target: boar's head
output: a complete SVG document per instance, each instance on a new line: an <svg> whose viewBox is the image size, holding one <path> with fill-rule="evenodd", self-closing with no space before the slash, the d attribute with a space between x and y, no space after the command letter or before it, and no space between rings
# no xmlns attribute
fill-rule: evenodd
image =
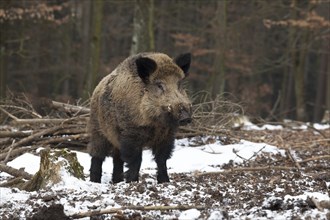
<svg viewBox="0 0 330 220"><path fill-rule="evenodd" d="M144 118L148 118L157 123L169 123L173 125L186 125L192 121L191 117L192 113L191 107L191 103L183 87L183 81L188 75L191 59L191 53L183 54L174 59L172 59L163 54L154 54L147 56L140 56L135 60L138 75L142 80L144 89L141 104L141 112Z"/></svg>

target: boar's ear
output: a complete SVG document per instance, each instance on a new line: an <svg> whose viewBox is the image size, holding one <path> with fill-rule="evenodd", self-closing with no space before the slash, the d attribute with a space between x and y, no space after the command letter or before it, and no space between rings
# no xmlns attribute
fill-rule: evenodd
<svg viewBox="0 0 330 220"><path fill-rule="evenodd" d="M191 53L185 53L180 55L174 59L175 63L182 69L185 74L186 77L188 75L188 71L190 67L191 59Z"/></svg>
<svg viewBox="0 0 330 220"><path fill-rule="evenodd" d="M145 57L139 57L141 58L137 58L135 62L136 62L137 70L138 74L142 80L143 82L147 83L148 81L149 76L156 70L157 66L156 62L153 60L149 58Z"/></svg>

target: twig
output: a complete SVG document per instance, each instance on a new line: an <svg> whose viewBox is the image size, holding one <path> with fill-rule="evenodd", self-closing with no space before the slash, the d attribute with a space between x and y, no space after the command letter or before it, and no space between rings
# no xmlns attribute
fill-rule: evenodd
<svg viewBox="0 0 330 220"><path fill-rule="evenodd" d="M321 160L325 159L328 160L330 159L330 155L320 155L322 156L318 156L305 159L301 161L297 161L297 163L303 163L316 160Z"/></svg>
<svg viewBox="0 0 330 220"><path fill-rule="evenodd" d="M300 164L294 159L291 153L291 150L290 149L286 149L287 154L291 161L294 163L300 173L301 168Z"/></svg>
<svg viewBox="0 0 330 220"><path fill-rule="evenodd" d="M238 152L237 150L233 148L232 151L235 155L244 161L247 161L247 159L243 157L238 154L239 150Z"/></svg>
<svg viewBox="0 0 330 220"><path fill-rule="evenodd" d="M9 151L8 151L6 156L4 160L3 161L4 164L6 164L9 159L10 156L13 149L12 145L9 149ZM12 144L16 143L15 142L15 140L14 140Z"/></svg>
<svg viewBox="0 0 330 220"><path fill-rule="evenodd" d="M294 167L278 166L277 166L267 166L263 167L243 167L233 168L229 170L218 171L210 172L206 172L197 174L197 176L213 175L216 174L224 174L236 172L247 172L256 171L273 170L294 170L298 168Z"/></svg>
<svg viewBox="0 0 330 220"><path fill-rule="evenodd" d="M20 119L18 119L18 118L10 113L0 106L0 110L4 112L6 114L11 118L15 120L15 121Z"/></svg>
<svg viewBox="0 0 330 220"><path fill-rule="evenodd" d="M197 209L201 210L207 208L204 206L192 206L184 205L181 205L177 206L125 206L118 208L103 209L99 210L82 212L81 212L68 216L74 219L82 218L84 217L88 217L105 214L111 214L119 212L117 211L130 210L139 210L143 211L160 210L180 210Z"/></svg>
<svg viewBox="0 0 330 220"><path fill-rule="evenodd" d="M254 157L258 155L266 146L265 144L263 147L258 150L258 151L253 153L253 155L247 160L249 161Z"/></svg>
<svg viewBox="0 0 330 220"><path fill-rule="evenodd" d="M19 170L11 167L4 164L0 163L0 171L5 172L13 176L18 177L22 176L23 178L28 180L32 179L33 175L30 174L22 170Z"/></svg>
<svg viewBox="0 0 330 220"><path fill-rule="evenodd" d="M21 111L22 111L26 112L38 118L42 118L42 116L35 112L31 110L29 110L23 107L12 105L0 105L0 107L8 108L17 109Z"/></svg>
<svg viewBox="0 0 330 220"><path fill-rule="evenodd" d="M61 119L55 118L49 119L51 118L37 118L35 119L17 119L12 122L15 124L57 124L61 123L67 119Z"/></svg>

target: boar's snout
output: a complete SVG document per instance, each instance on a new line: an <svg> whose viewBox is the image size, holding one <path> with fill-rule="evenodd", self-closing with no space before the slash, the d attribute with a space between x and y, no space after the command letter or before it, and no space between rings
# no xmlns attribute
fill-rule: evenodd
<svg viewBox="0 0 330 220"><path fill-rule="evenodd" d="M180 107L179 114L179 121L178 121L180 126L184 126L192 122L191 113L191 112L190 108L186 108L181 105Z"/></svg>

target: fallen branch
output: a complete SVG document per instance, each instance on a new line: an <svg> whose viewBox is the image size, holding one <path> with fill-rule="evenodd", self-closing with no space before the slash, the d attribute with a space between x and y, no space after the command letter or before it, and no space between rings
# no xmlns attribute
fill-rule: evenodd
<svg viewBox="0 0 330 220"><path fill-rule="evenodd" d="M39 141L38 143L44 145L57 143L70 142L74 140L84 139L88 138L88 134L77 134L73 135L69 135L58 137L54 137L47 139Z"/></svg>
<svg viewBox="0 0 330 220"><path fill-rule="evenodd" d="M118 208L114 208L97 210L82 212L77 213L70 216L68 216L74 219L76 219L86 217L97 216L95 215L110 214L117 213L118 211L129 210L139 210L143 211L160 210L180 210L197 209L201 210L202 209L206 209L206 207L204 206L192 206L184 205L180 205L178 206L125 206Z"/></svg>
<svg viewBox="0 0 330 220"><path fill-rule="evenodd" d="M28 131L24 132L20 131L0 131L0 138L21 138L26 137L30 135L31 135L32 131Z"/></svg>
<svg viewBox="0 0 330 220"><path fill-rule="evenodd" d="M57 124L62 123L66 120L68 119L62 119L52 118L54 119L46 118L37 118L35 119L17 119L13 121L13 124L17 124L15 125L22 124Z"/></svg>
<svg viewBox="0 0 330 220"><path fill-rule="evenodd" d="M297 168L295 167L277 166L267 166L263 167L243 167L233 168L229 170L217 171L209 172L205 172L197 174L197 176L213 175L218 174L224 174L236 172L246 172L257 171L274 170L297 170Z"/></svg>
<svg viewBox="0 0 330 220"><path fill-rule="evenodd" d="M23 177L23 178L28 180L32 179L33 175L32 175L28 173L23 170L19 170L14 168L1 163L0 164L0 171L5 172L13 176L18 177Z"/></svg>
<svg viewBox="0 0 330 220"><path fill-rule="evenodd" d="M52 101L52 105L57 108L63 108L66 112L73 113L71 112L77 113L88 114L90 113L90 109L85 107L77 106L69 104L59 102L55 101Z"/></svg>
<svg viewBox="0 0 330 220"><path fill-rule="evenodd" d="M12 158L20 155L26 152L31 151L37 148L38 147L23 147L19 148L11 150L10 157ZM4 160L5 160L9 152L10 151L2 153L0 155L0 161L3 161L3 163L5 163ZM11 147L10 149L12 149Z"/></svg>
<svg viewBox="0 0 330 220"><path fill-rule="evenodd" d="M17 177L12 179L0 184L0 187L11 187L16 186L21 183L24 183L23 177L19 176L21 177Z"/></svg>
<svg viewBox="0 0 330 220"><path fill-rule="evenodd" d="M19 141L11 145L10 147L14 149L15 148L19 146L21 146L27 144L31 142L35 139L42 136L58 131L63 126L55 126L57 127L52 127L38 132L27 137L22 139Z"/></svg>

